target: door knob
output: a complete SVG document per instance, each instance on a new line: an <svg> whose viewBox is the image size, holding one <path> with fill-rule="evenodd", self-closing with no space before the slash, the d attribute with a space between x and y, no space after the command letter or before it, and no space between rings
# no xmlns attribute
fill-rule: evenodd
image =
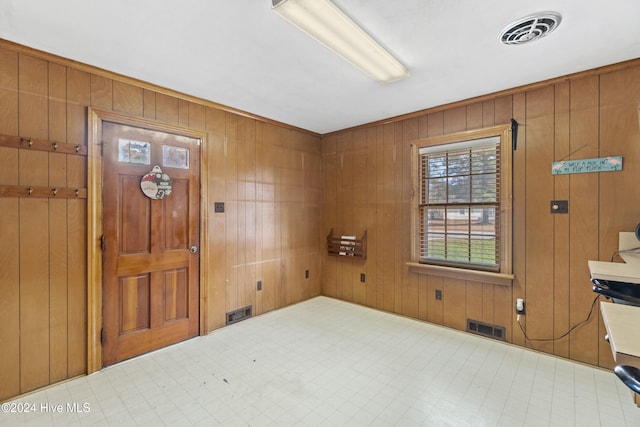
<svg viewBox="0 0 640 427"><path fill-rule="evenodd" d="M189 249L190 253L194 254L198 252L198 246L194 245L192 245Z"/></svg>

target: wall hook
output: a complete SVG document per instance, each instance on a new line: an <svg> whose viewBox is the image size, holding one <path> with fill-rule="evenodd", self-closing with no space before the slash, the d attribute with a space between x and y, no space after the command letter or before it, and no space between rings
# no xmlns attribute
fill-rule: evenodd
<svg viewBox="0 0 640 427"><path fill-rule="evenodd" d="M29 187L27 190L29 196L31 196L33 192L34 191L32 187Z"/></svg>
<svg viewBox="0 0 640 427"><path fill-rule="evenodd" d="M517 140L519 123L513 118L511 118L512 141L512 148L514 152L517 148Z"/></svg>
<svg viewBox="0 0 640 427"><path fill-rule="evenodd" d="M75 146L75 150L77 154L80 150L80 146L79 144Z"/></svg>
<svg viewBox="0 0 640 427"><path fill-rule="evenodd" d="M75 192L75 197L79 197L79 189L76 189Z"/></svg>
<svg viewBox="0 0 640 427"><path fill-rule="evenodd" d="M54 142L52 145L54 150L57 150L58 146L58 144Z"/></svg>
<svg viewBox="0 0 640 427"><path fill-rule="evenodd" d="M56 196L58 191L56 187L55 186L52 190L53 195Z"/></svg>

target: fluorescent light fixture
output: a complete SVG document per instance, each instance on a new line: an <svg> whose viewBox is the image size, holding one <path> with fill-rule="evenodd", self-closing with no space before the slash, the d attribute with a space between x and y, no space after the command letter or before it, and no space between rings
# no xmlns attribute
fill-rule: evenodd
<svg viewBox="0 0 640 427"><path fill-rule="evenodd" d="M335 5L329 0L272 0L272 9L285 19L336 53L374 79L381 82L391 82L403 79L409 76L408 70Z"/></svg>

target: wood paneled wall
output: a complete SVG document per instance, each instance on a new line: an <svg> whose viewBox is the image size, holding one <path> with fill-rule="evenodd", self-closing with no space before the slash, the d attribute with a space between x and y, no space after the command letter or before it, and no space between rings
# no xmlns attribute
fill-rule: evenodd
<svg viewBox="0 0 640 427"><path fill-rule="evenodd" d="M321 290L322 206L322 191L323 181L321 151L318 137L210 109L206 115L209 138L210 177L209 188L210 216L208 220L210 256L207 267L212 281L209 287L209 330L225 325L225 312L251 305L256 315L319 295ZM225 214L214 213L213 204L217 201L225 201ZM256 291L257 280L262 281L262 291ZM305 270L309 270L309 279L305 278Z"/></svg>
<svg viewBox="0 0 640 427"><path fill-rule="evenodd" d="M640 220L640 60L496 95L429 110L382 124L372 124L323 136L323 149L325 183L323 223L325 235L332 227L337 234L359 235L368 231L368 255L366 261L324 256L322 294L462 330L468 318L506 327L506 338L508 342L594 365L611 366L612 360L597 306L590 321L564 338L558 338L571 327L587 319L594 297L589 279L587 260L608 260L617 248L618 231L632 231ZM406 262L410 260L412 199L410 142L417 139L509 123L512 117L520 123L518 146L513 158L514 284L508 287L409 272ZM610 156L623 155L624 171L552 176L552 161ZM515 298L525 298L526 314L520 318L528 338L557 340L539 341L525 339L515 316ZM550 200L569 200L569 214L550 214ZM443 290L443 300L435 300L435 289ZM366 274L365 284L360 281L360 273Z"/></svg>
<svg viewBox="0 0 640 427"><path fill-rule="evenodd" d="M209 163L208 190L208 243L211 257L200 266L207 269L209 282L200 284L206 287L207 332L225 325L225 312L251 305L255 315L318 295L321 289L322 207L323 174L320 138L315 135L275 123L234 113L158 88L28 49L0 40L0 134L36 138L82 145L87 145L87 106L207 131L208 139L202 150L207 150ZM87 199L72 199L0 197L0 377L0 401L58 381L85 373L87 369ZM87 187L87 157L0 146L0 185ZM214 202L225 202L225 213L214 213ZM262 291L256 291L256 280L262 280ZM309 269L310 279L305 279L304 271Z"/></svg>
<svg viewBox="0 0 640 427"><path fill-rule="evenodd" d="M255 315L321 294L464 330L467 317L507 327L507 341L595 365L610 366L611 358L597 310L590 322L555 342L526 341L514 317L515 298L524 297L528 310L521 323L531 338L555 337L586 318L592 301L587 259L608 259L617 246L617 232L632 230L640 220L640 170L640 139L638 108L640 101L640 62L588 73L510 93L433 110L383 124L373 124L321 137L297 129L240 114L166 90L0 41L0 133L83 145L87 143L87 106L207 131L208 185L208 243L211 257L201 265L208 272L206 332L225 325L225 312L252 304ZM87 354L86 199L39 199L0 197L0 205L0 356L0 401L85 372ZM411 181L410 140L507 123L513 117L521 123L518 149L514 155L514 286L509 287L410 273L405 264L410 258ZM87 157L0 147L0 185L86 187ZM551 176L552 160L609 156L624 156L623 172ZM326 256L325 238L331 227L337 234L368 234L368 258L363 262ZM549 200L569 199L569 215L550 215ZM225 213L214 213L214 202L225 202ZM443 290L443 300L434 300L435 289ZM262 280L262 291L256 291L256 281Z"/></svg>

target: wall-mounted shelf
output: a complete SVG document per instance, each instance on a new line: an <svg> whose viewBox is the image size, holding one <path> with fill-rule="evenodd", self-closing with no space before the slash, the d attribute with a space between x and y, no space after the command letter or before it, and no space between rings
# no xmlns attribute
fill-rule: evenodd
<svg viewBox="0 0 640 427"><path fill-rule="evenodd" d="M332 228L327 237L327 245L328 255L338 257L344 257L365 260L367 255L367 231L365 230L361 238L351 235L334 236Z"/></svg>

